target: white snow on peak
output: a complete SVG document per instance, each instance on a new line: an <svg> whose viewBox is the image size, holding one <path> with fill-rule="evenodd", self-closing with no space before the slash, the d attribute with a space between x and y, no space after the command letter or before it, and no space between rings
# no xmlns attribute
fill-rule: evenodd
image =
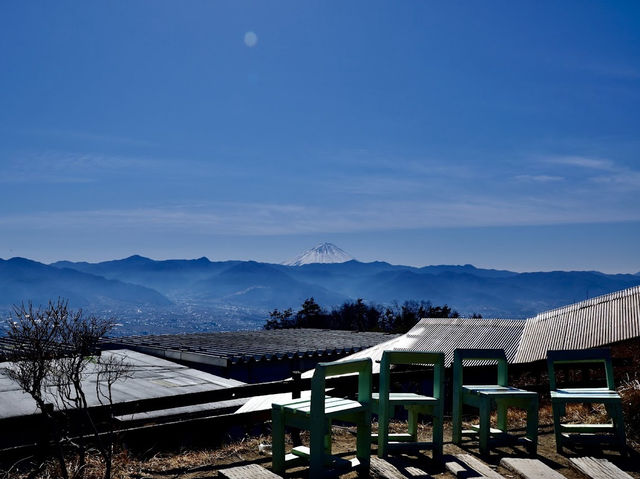
<svg viewBox="0 0 640 479"><path fill-rule="evenodd" d="M343 250L331 243L323 243L303 253L294 259L282 264L289 266L298 266L315 263L341 263L356 259Z"/></svg>

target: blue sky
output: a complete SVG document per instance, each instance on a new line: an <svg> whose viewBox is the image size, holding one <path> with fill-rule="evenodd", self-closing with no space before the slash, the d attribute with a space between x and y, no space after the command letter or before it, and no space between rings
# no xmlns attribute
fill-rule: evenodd
<svg viewBox="0 0 640 479"><path fill-rule="evenodd" d="M362 261L382 260L413 265L464 263L523 271L578 269L636 273L640 265L640 2L523 2L232 1L134 2L4 2L0 3L0 257L24 256L47 262L62 259L97 261L140 254L156 258L252 259L280 263L321 242L330 240Z"/></svg>

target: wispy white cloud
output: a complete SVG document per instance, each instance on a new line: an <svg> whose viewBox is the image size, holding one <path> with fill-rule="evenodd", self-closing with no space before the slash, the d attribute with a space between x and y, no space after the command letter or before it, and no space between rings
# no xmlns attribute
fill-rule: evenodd
<svg viewBox="0 0 640 479"><path fill-rule="evenodd" d="M596 158L581 156L553 156L544 159L549 163L560 165L566 165L589 169L604 170L612 170L616 168L613 161L606 159Z"/></svg>
<svg viewBox="0 0 640 479"><path fill-rule="evenodd" d="M425 180L414 176L408 177L394 177L378 175L363 175L352 181L342 181L328 180L323 183L323 187L330 191L342 194L350 194L374 196L378 197L382 195L406 195L412 192L418 191L425 186Z"/></svg>
<svg viewBox="0 0 640 479"><path fill-rule="evenodd" d="M622 169L609 175L602 175L591 178L592 182L616 188L626 188L636 190L640 190L640 171L638 171L627 169Z"/></svg>
<svg viewBox="0 0 640 479"><path fill-rule="evenodd" d="M327 160L328 164L335 165L335 169L330 169L313 179L322 189L340 195L354 195L372 197L402 198L408 195L442 192L464 187L470 183L477 182L479 178L487 176L486 170L479 164L470 161L463 163L450 160L424 157L420 158L381 154L365 150L344 151Z"/></svg>
<svg viewBox="0 0 640 479"><path fill-rule="evenodd" d="M453 161L449 158L440 158L436 156L414 156L382 153L362 148L360 149L344 150L340 152L323 156L323 160L339 169L347 167L363 172L372 171L399 176L424 177L437 175L454 178L459 177L464 178L469 176L470 172L469 166L458 161Z"/></svg>
<svg viewBox="0 0 640 479"><path fill-rule="evenodd" d="M435 200L421 198L387 201L383 200L369 201L338 207L297 204L251 203L226 202L203 205L159 208L103 209L84 211L46 212L0 217L0 227L22 231L33 230L51 230L118 231L152 236L167 233L226 235L286 235L306 233L341 233L422 228L561 224L624 221L640 221L640 211L636 208L620 208L610 202L595 200L587 204L584 199L559 196L542 198L538 197L502 198L452 192L449 196Z"/></svg>
<svg viewBox="0 0 640 479"><path fill-rule="evenodd" d="M516 175L514 178L519 181L532 182L546 183L563 181L565 179L563 176L545 175L530 175L524 174L522 175Z"/></svg>
<svg viewBox="0 0 640 479"><path fill-rule="evenodd" d="M584 156L551 156L542 158L541 163L560 169L564 176L574 189L600 187L602 193L617 195L623 194L623 190L640 190L640 170L619 163L609 159ZM549 173L550 177L556 176ZM593 190L594 194L598 192Z"/></svg>
<svg viewBox="0 0 640 479"><path fill-rule="evenodd" d="M136 231L140 234L186 233L244 235L284 235L288 234L375 231L435 227L505 226L640 220L640 210L636 206L640 190L640 172L621 166L610 160L585 156L545 156L526 162L506 162L500 167L488 168L481 160L456 166L452 174L446 162L431 160L423 165L412 160L391 162L379 157L373 169L351 165L349 171L312 175L293 193L273 194L268 185L276 180L267 178L260 188L266 193L264 202L250 200L262 194L247 194L226 190L222 193L213 188L211 197L201 196L192 201L189 192L173 192L167 197L132 198L131 208L111 208L100 202L84 205L88 210L58 211L52 204L50 211L15 213L8 211L0 219L0 226L17 230L74 228L96 231L105 230ZM39 166L38 173L44 178L58 178L62 181L91 181L107 172L152 169L157 160L102 155L52 154L30 158ZM24 158L13 167L13 173L32 179L34 165ZM398 171L391 168L394 163L399 163Z"/></svg>
<svg viewBox="0 0 640 479"><path fill-rule="evenodd" d="M147 158L108 155L97 153L80 153L47 151L34 153L27 152L11 154L3 166L3 174L0 178L0 183L32 183L36 182L45 183L86 183L103 179L105 174L121 172L129 172L144 169L151 170L159 167L167 161Z"/></svg>

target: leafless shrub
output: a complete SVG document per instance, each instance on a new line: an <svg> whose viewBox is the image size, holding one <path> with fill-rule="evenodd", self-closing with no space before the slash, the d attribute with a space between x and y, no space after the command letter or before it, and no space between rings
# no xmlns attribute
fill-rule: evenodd
<svg viewBox="0 0 640 479"><path fill-rule="evenodd" d="M114 327L114 320L100 319L93 316L86 317L81 310L69 310L67 300L59 299L55 302L50 301L46 308L34 308L31 303L14 306L13 315L8 321L6 335L13 346L7 357L11 362L4 372L24 391L31 396L46 420L50 434L42 444L44 451L49 442L53 441L59 476L65 479L72 477L83 478L88 467L87 462L88 435L92 439L91 444L98 452L104 464L104 478L110 478L113 454L113 422L109 420L112 403L112 387L115 382L129 376L130 368L123 358L103 357L99 350L99 340ZM85 388L88 371L95 375L95 394L98 402L107 408L107 424L97 424L91 409ZM76 458L70 461L64 450L70 446L76 451Z"/></svg>
<svg viewBox="0 0 640 479"><path fill-rule="evenodd" d="M628 376L621 384L618 390L622 398L623 409L625 421L625 425L629 438L636 444L640 439L640 381L637 377L637 374L632 378Z"/></svg>

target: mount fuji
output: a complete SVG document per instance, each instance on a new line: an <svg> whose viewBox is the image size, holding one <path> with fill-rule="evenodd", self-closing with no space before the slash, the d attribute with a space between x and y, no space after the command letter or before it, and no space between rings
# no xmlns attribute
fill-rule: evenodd
<svg viewBox="0 0 640 479"><path fill-rule="evenodd" d="M323 263L323 264L334 263L343 263L356 259L334 244L326 242L306 251L291 261L282 263L287 266L300 266L308 264Z"/></svg>

